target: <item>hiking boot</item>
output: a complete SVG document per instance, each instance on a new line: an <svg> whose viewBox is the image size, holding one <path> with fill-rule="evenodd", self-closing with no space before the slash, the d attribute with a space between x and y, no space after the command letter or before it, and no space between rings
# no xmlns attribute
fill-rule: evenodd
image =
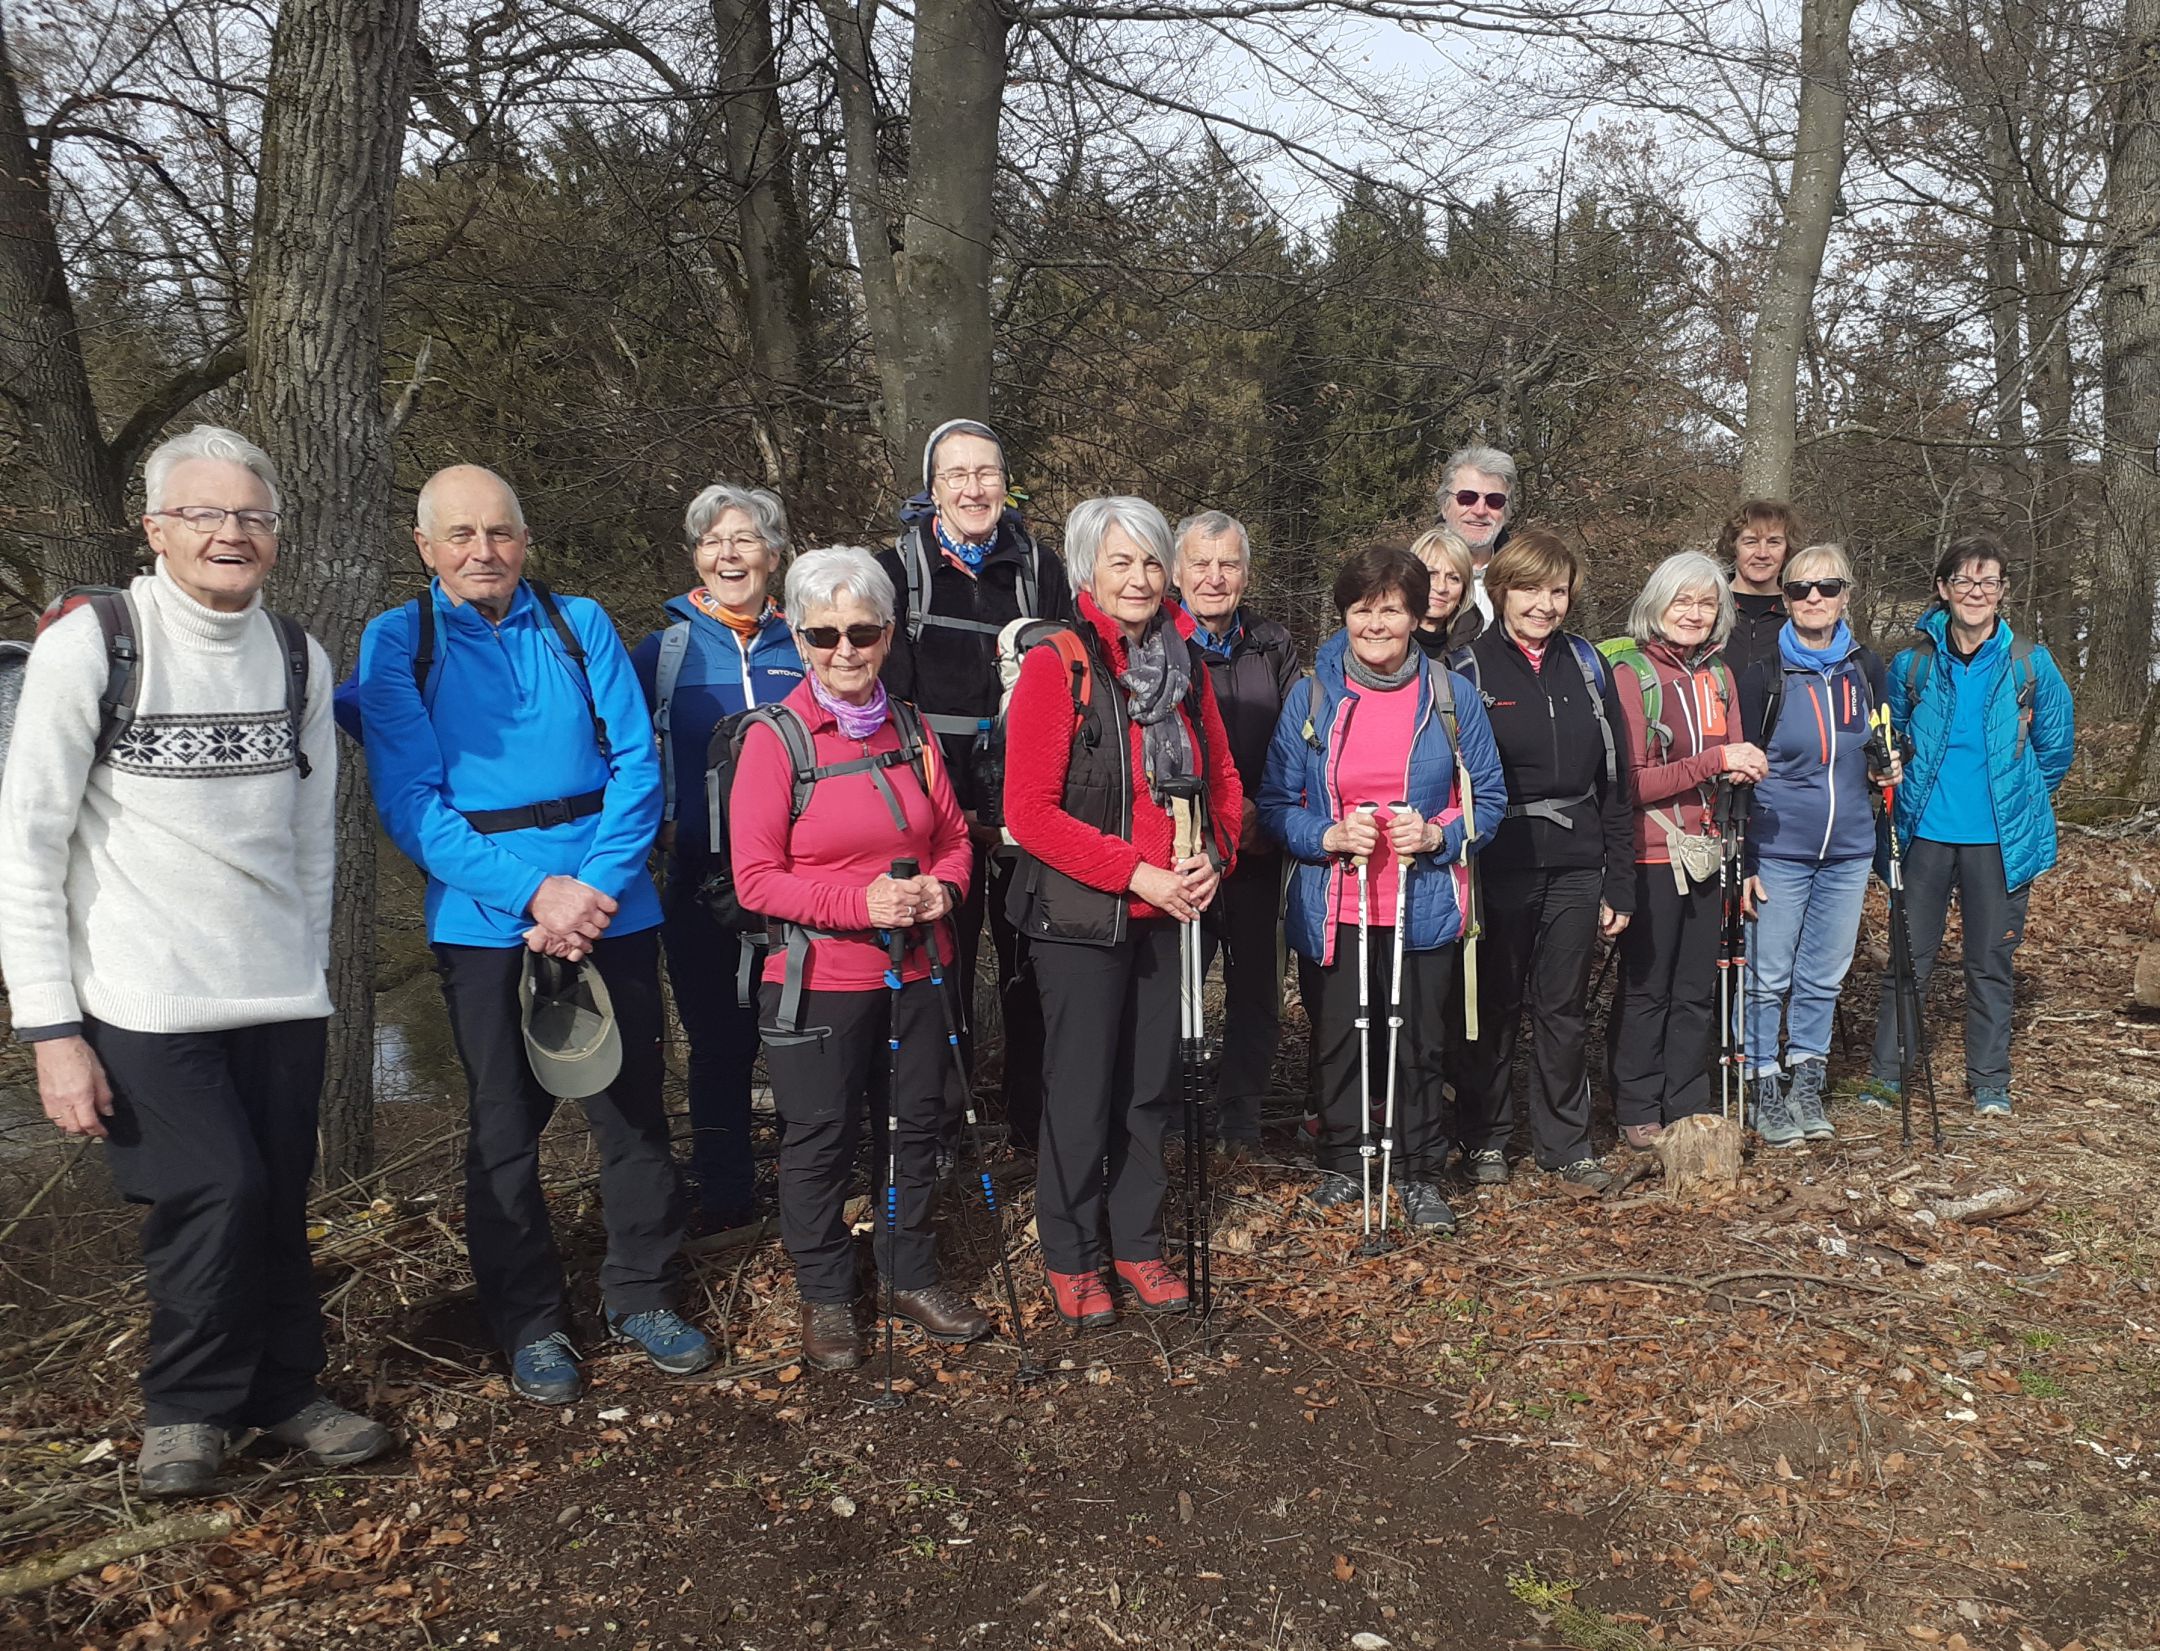
<svg viewBox="0 0 2160 1651"><path fill-rule="evenodd" d="M1857 1085L1854 1098L1859 1105L1880 1111L1896 1112L1902 1104L1901 1083L1896 1079L1887 1079L1870 1076Z"/></svg>
<svg viewBox="0 0 2160 1651"><path fill-rule="evenodd" d="M1606 1192L1613 1184L1614 1178L1596 1158L1586 1157L1567 1163L1556 1172L1563 1181L1599 1194Z"/></svg>
<svg viewBox="0 0 2160 1651"><path fill-rule="evenodd" d="M1653 1142L1664 1133L1665 1125L1661 1122L1624 1125L1621 1132L1627 1146L1644 1152L1650 1150Z"/></svg>
<svg viewBox="0 0 2160 1651"><path fill-rule="evenodd" d="M1987 1088L1974 1091L1974 1111L1979 1116L2006 1117L2012 1114L2011 1098L2006 1088Z"/></svg>
<svg viewBox="0 0 2160 1651"><path fill-rule="evenodd" d="M344 1467L369 1460L389 1447L392 1437L388 1429L371 1419L344 1408L325 1397L319 1397L293 1416L263 1430L265 1436L278 1442L306 1450L323 1466Z"/></svg>
<svg viewBox="0 0 2160 1651"><path fill-rule="evenodd" d="M214 1482L221 1465L226 1443L226 1431L214 1423L181 1423L146 1426L137 1465L140 1492L151 1497L183 1496L202 1492Z"/></svg>
<svg viewBox="0 0 2160 1651"><path fill-rule="evenodd" d="M1119 1260L1114 1263L1115 1273L1130 1291L1140 1309L1152 1313L1181 1313L1188 1310L1189 1298L1186 1284L1163 1260L1159 1257L1135 1262Z"/></svg>
<svg viewBox="0 0 2160 1651"><path fill-rule="evenodd" d="M622 1315L606 1313L607 1327L615 1340L640 1346L655 1367L669 1374L688 1375L711 1366L717 1355L711 1339L668 1308L658 1308Z"/></svg>
<svg viewBox="0 0 2160 1651"><path fill-rule="evenodd" d="M1464 1161L1469 1178L1475 1186L1505 1185L1511 1176L1504 1151L1497 1149L1480 1149L1465 1154Z"/></svg>
<svg viewBox="0 0 2160 1651"><path fill-rule="evenodd" d="M1764 1072L1752 1080L1750 1122L1765 1146L1779 1148L1801 1144L1805 1138L1803 1129L1791 1110L1778 1072Z"/></svg>
<svg viewBox="0 0 2160 1651"><path fill-rule="evenodd" d="M1835 1140L1837 1134L1825 1109L1826 1063L1822 1058L1804 1058L1793 1065L1786 1100L1793 1119L1807 1141Z"/></svg>
<svg viewBox="0 0 2160 1651"><path fill-rule="evenodd" d="M858 1368L864 1361L862 1331L855 1303L847 1302L801 1301L799 1344L804 1361L814 1369L825 1371L843 1371Z"/></svg>
<svg viewBox="0 0 2160 1651"><path fill-rule="evenodd" d="M1313 1211L1325 1212L1363 1199L1362 1185L1359 1181L1338 1172L1323 1172L1320 1180L1301 1195L1302 1202Z"/></svg>
<svg viewBox="0 0 2160 1651"><path fill-rule="evenodd" d="M565 1333L557 1332L520 1347L512 1356L510 1381L513 1390L527 1398L543 1404L567 1404L575 1401L582 1391L582 1378L575 1360L573 1347Z"/></svg>
<svg viewBox="0 0 2160 1651"><path fill-rule="evenodd" d="M992 1324L971 1300L942 1284L921 1289L895 1292L888 1305L892 1314L919 1327L931 1338L941 1342L962 1344L981 1339L991 1334Z"/></svg>
<svg viewBox="0 0 2160 1651"><path fill-rule="evenodd" d="M1458 1229L1455 1214L1436 1186L1426 1181L1405 1180L1399 1189L1406 1218L1412 1225L1439 1234L1452 1234Z"/></svg>
<svg viewBox="0 0 2160 1651"><path fill-rule="evenodd" d="M1115 1309L1111 1296L1099 1272L1065 1273L1045 1269L1056 1310L1067 1323L1081 1329L1105 1326L1115 1321Z"/></svg>

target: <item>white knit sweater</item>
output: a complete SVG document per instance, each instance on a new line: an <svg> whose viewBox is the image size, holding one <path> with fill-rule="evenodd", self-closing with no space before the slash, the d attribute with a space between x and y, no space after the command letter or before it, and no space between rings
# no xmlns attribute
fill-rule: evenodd
<svg viewBox="0 0 2160 1651"><path fill-rule="evenodd" d="M290 745L284 651L259 599L236 615L205 608L170 579L162 562L131 586L141 621L143 663L136 723L103 764L92 760L108 666L98 618L85 606L52 625L32 652L0 793L0 958L17 1030L31 1031L91 1018L132 1031L193 1033L330 1014L326 975L333 880L336 763L330 663L311 639L309 689L300 742L313 771L302 779Z"/></svg>

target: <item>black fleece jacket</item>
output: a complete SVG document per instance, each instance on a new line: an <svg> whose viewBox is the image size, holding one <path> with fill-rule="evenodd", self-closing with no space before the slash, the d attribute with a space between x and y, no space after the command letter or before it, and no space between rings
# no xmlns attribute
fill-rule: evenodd
<svg viewBox="0 0 2160 1651"><path fill-rule="evenodd" d="M1782 595L1763 596L1735 591L1735 626L1723 649L1724 660L1735 681L1746 675L1749 667L1761 659L1778 660L1778 636L1788 617Z"/></svg>
<svg viewBox="0 0 2160 1651"><path fill-rule="evenodd" d="M1538 670L1500 626L1493 626L1470 644L1468 673L1479 687L1506 778L1509 813L1478 860L1484 871L1598 869L1604 872L1603 902L1617 912L1633 911L1635 886L1627 736L1609 671L1600 660L1601 698L1614 736L1616 775L1607 782L1604 747L1585 676L1566 635L1554 634ZM1542 798L1557 801L1582 798L1562 810L1569 825L1518 810Z"/></svg>

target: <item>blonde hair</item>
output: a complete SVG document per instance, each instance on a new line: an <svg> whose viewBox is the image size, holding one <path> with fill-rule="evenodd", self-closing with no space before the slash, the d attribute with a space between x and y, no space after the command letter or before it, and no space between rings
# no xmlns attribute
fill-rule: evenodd
<svg viewBox="0 0 2160 1651"><path fill-rule="evenodd" d="M1453 568L1467 592L1474 580L1474 557L1469 545L1452 527L1438 527L1422 533L1411 545L1411 551L1434 573L1445 567Z"/></svg>
<svg viewBox="0 0 2160 1651"><path fill-rule="evenodd" d="M1834 577L1844 579L1850 585L1856 583L1853 567L1844 546L1826 542L1811 545L1791 554L1785 563L1780 575L1781 582L1804 578Z"/></svg>

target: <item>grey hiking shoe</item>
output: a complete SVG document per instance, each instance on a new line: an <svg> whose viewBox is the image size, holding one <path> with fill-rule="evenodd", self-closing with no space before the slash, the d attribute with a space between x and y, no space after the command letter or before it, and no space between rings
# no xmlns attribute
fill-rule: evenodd
<svg viewBox="0 0 2160 1651"><path fill-rule="evenodd" d="M262 1431L266 1437L307 1451L324 1466L339 1467L361 1463L382 1453L392 1443L390 1431L372 1419L343 1408L325 1397L319 1397L293 1416Z"/></svg>
<svg viewBox="0 0 2160 1651"><path fill-rule="evenodd" d="M145 1429L138 1461L138 1479L143 1495L157 1497L197 1494L212 1484L221 1466L227 1440L225 1430L216 1424L202 1423L156 1424Z"/></svg>
<svg viewBox="0 0 2160 1651"><path fill-rule="evenodd" d="M1834 1140L1837 1133L1827 1115L1825 1100L1827 1064L1822 1058L1805 1058L1791 1068L1791 1079L1786 1098L1792 1117L1808 1141Z"/></svg>
<svg viewBox="0 0 2160 1651"><path fill-rule="evenodd" d="M1302 1201L1308 1209L1324 1212L1361 1199L1363 1195L1361 1182L1336 1172L1323 1172L1320 1181L1302 1194Z"/></svg>
<svg viewBox="0 0 2160 1651"><path fill-rule="evenodd" d="M1566 1164L1556 1172L1564 1182L1602 1194L1610 1189L1614 1178L1596 1158L1585 1157Z"/></svg>
<svg viewBox="0 0 2160 1651"><path fill-rule="evenodd" d="M1804 1131L1792 1112L1777 1072L1767 1072L1756 1076L1751 1085L1750 1123L1765 1146L1776 1148L1798 1145L1805 1140Z"/></svg>
<svg viewBox="0 0 2160 1651"><path fill-rule="evenodd" d="M1426 1181L1406 1180L1400 1184L1399 1193L1407 1220L1413 1225L1438 1234L1450 1234L1457 1230L1457 1222L1452 1208L1434 1185Z"/></svg>
<svg viewBox="0 0 2160 1651"><path fill-rule="evenodd" d="M1509 1168L1504 1151L1497 1149L1479 1149L1465 1154L1464 1163L1470 1179L1475 1186L1504 1185L1509 1179Z"/></svg>

